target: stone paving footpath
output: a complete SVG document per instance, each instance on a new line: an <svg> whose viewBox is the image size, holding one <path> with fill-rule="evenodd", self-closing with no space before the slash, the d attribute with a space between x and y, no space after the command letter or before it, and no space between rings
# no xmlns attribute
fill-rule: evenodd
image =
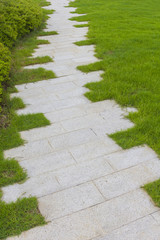
<svg viewBox="0 0 160 240"><path fill-rule="evenodd" d="M124 129L131 128L134 124L123 117L135 109L122 109L113 101L108 100L96 103L92 103L82 95L88 90L82 86L87 82L100 81L102 72L100 71L85 74L75 69L79 65L83 65L98 61L94 56L94 46L76 46L74 42L86 39L87 27L79 28L73 26L79 23L68 19L79 14L70 13L76 9L66 7L70 0L51 0L52 5L47 8L56 10L48 20L47 31L56 30L60 35L40 37L40 39L49 39L50 45L40 45L32 57L47 55L53 57L54 62L38 65L30 66L30 68L42 67L53 71L57 74L57 79L46 80L17 86L19 92L11 95L21 97L27 105L25 109L17 111L20 114L41 112L53 123L47 127L21 132L22 138L26 140L26 145L5 151L5 158L16 158L22 167L27 170L28 178L26 182L9 186L3 188L3 200L8 203L24 197L34 196L38 198L40 211L48 223L47 225L35 228L23 233L18 237L11 237L10 240L160 240L160 211L154 205L149 197L140 186L160 178L160 161L154 152L147 146L136 147L128 150L123 150L111 139L106 135Z"/></svg>

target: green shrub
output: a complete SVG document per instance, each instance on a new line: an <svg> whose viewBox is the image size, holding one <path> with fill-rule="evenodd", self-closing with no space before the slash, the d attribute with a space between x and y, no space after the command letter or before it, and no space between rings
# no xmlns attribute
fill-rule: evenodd
<svg viewBox="0 0 160 240"><path fill-rule="evenodd" d="M0 42L9 47L12 47L17 38L21 37L28 33L36 28L38 28L42 21L43 15L42 9L40 7L34 0L17 0L19 1L11 0L0 0L0 30L1 28L0 37Z"/></svg>
<svg viewBox="0 0 160 240"><path fill-rule="evenodd" d="M5 82L6 86L9 80L9 74L11 63L10 51L9 51L7 47L5 47L1 42L0 45L0 104L2 100L2 88ZM0 110L1 112L1 108L0 106Z"/></svg>
<svg viewBox="0 0 160 240"><path fill-rule="evenodd" d="M0 0L0 30L1 28L0 35L0 113L1 111L2 94L3 92L2 90L4 86L9 86L9 75L11 64L10 51L7 49L9 49L13 46L17 39L18 38L20 38L24 36L28 33L37 28L41 25L43 18L43 11L38 3L34 0Z"/></svg>

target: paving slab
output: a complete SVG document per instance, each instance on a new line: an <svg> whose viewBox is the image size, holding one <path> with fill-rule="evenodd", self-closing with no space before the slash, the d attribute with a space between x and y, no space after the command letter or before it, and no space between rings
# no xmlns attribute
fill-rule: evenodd
<svg viewBox="0 0 160 240"><path fill-rule="evenodd" d="M152 216L149 215L125 226L118 229L103 237L91 239L94 240L136 240L159 240L160 232L160 226L153 220Z"/></svg>
<svg viewBox="0 0 160 240"><path fill-rule="evenodd" d="M48 139L52 147L57 150L62 149L67 149L74 146L84 144L91 141L96 139L97 137L91 129L83 129L79 130L71 132L54 137L52 137Z"/></svg>
<svg viewBox="0 0 160 240"><path fill-rule="evenodd" d="M103 176L105 176L114 172L113 168L112 168L106 160L105 158L101 157L98 158L90 160L92 161L85 162L81 162L75 165L73 165L69 167L60 169L56 172L56 176L58 181L61 186L69 188L68 187L74 186L90 181L97 179Z"/></svg>
<svg viewBox="0 0 160 240"><path fill-rule="evenodd" d="M155 220L157 224L159 224L160 226L160 211L158 211L154 213L153 212L152 216Z"/></svg>
<svg viewBox="0 0 160 240"><path fill-rule="evenodd" d="M19 198L21 198L33 196L40 197L59 191L62 189L55 177L52 173L48 173L40 175L39 175L35 177L29 178L25 183L21 184L16 184L6 187L2 188L2 190L4 194L2 198L2 200L6 201L7 203L14 202Z"/></svg>
<svg viewBox="0 0 160 240"><path fill-rule="evenodd" d="M91 141L88 143L77 146L70 148L69 149L72 154L76 160L78 162L87 161L91 159L106 155L106 154L110 154L111 152L115 152L121 150L121 148L117 145L113 143L110 139L103 139L99 140L98 138L98 141Z"/></svg>
<svg viewBox="0 0 160 240"><path fill-rule="evenodd" d="M29 177L34 177L41 174L49 172L54 172L54 171L59 169L62 168L66 169L67 166L74 165L75 163L75 161L71 154L66 150L62 150L64 151L59 151L47 154L44 155L36 158L28 159L23 161L22 160L20 164L27 172Z"/></svg>
<svg viewBox="0 0 160 240"><path fill-rule="evenodd" d="M80 106L81 107L77 106L76 107L72 107L68 108L55 111L49 112L51 113L46 113L45 116L46 116L48 120L49 119L51 123L55 123L65 120L71 119L77 117L78 117L86 115L85 109L84 109Z"/></svg>
<svg viewBox="0 0 160 240"><path fill-rule="evenodd" d="M73 188L70 188L66 190L53 194L40 198L39 199L39 208L41 212L45 217L47 221L50 221L55 219L61 217L72 214L73 213L81 210L95 205L104 201L104 199L93 183L85 183L85 184L77 186Z"/></svg>
<svg viewBox="0 0 160 240"><path fill-rule="evenodd" d="M6 159L7 158L14 158L19 161L20 161L31 158L39 156L46 154L47 154L54 151L50 144L49 144L48 140L44 139L42 140L40 140L32 142L27 143L23 146L22 146L8 150L6 150L4 155Z"/></svg>
<svg viewBox="0 0 160 240"><path fill-rule="evenodd" d="M157 180L157 178L156 174L152 173L151 174L150 168L149 168L144 164L139 164L139 165L114 173L105 177L99 178L100 179L94 181L97 187L106 199L110 199L139 188L139 186L142 186L150 182Z"/></svg>
<svg viewBox="0 0 160 240"><path fill-rule="evenodd" d="M134 166L142 162L145 162L152 159L156 159L157 157L157 156L153 150L152 150L147 146L142 146L140 147L136 147L126 150L121 151L116 153L111 154L107 156L107 159L112 166L116 170L120 170Z"/></svg>
<svg viewBox="0 0 160 240"><path fill-rule="evenodd" d="M63 128L60 123L56 123L51 125L50 126L38 128L39 129L32 129L28 131L23 131L20 133L22 138L27 141L29 142L30 141L36 141L38 140L47 138L55 136L62 134L66 132Z"/></svg>

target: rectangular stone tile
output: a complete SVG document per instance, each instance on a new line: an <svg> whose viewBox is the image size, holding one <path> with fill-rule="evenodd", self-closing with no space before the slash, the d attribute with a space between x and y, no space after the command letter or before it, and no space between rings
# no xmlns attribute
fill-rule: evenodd
<svg viewBox="0 0 160 240"><path fill-rule="evenodd" d="M76 187L67 189L63 191L46 196L39 199L39 207L40 211L47 221L50 221L54 219L59 218L80 210L87 208L104 201L104 199L95 186L91 183L85 183L85 184L77 186Z"/></svg>
<svg viewBox="0 0 160 240"><path fill-rule="evenodd" d="M109 118L105 119L105 123L102 125L98 125L93 127L94 132L98 135L103 135L104 133L111 134L119 131L126 130L133 127L135 125L132 122L127 119L124 118L124 115L121 116L119 112L117 110L117 113L115 108L111 108L113 109L111 111L107 111L105 112L108 117ZM102 113L99 114L104 118Z"/></svg>
<svg viewBox="0 0 160 240"><path fill-rule="evenodd" d="M67 76L63 76L58 78L54 78L50 83L53 85L51 86L55 85L68 82L72 82L75 78L74 75L71 75Z"/></svg>
<svg viewBox="0 0 160 240"><path fill-rule="evenodd" d="M47 118L48 119L53 123L65 120L74 118L75 117L84 116L86 113L81 107L77 106L78 107L73 107L65 109L62 109L58 111L54 111L49 113L46 113L45 115Z"/></svg>
<svg viewBox="0 0 160 240"><path fill-rule="evenodd" d="M35 141L40 139L47 138L58 135L65 133L65 131L61 125L57 123L49 126L48 126L34 129L26 131L24 131L20 133L22 138L28 141Z"/></svg>
<svg viewBox="0 0 160 240"><path fill-rule="evenodd" d="M100 82L102 80L99 76L98 78L96 77L92 78L94 79L87 78L83 77L85 78L79 79L74 81L77 86L85 87L85 84L95 82ZM89 92L88 88L86 91L87 92Z"/></svg>
<svg viewBox="0 0 160 240"><path fill-rule="evenodd" d="M94 113L98 113L103 112L109 110L107 111L111 111L114 107L116 105L117 105L115 101L113 100L103 100L105 101L96 102L92 102L89 104L84 106L85 109L88 114Z"/></svg>
<svg viewBox="0 0 160 240"><path fill-rule="evenodd" d="M83 104L89 103L88 102L88 100L86 98L82 97L74 97L72 98L64 99L56 101L55 100L53 104L52 102L52 106L57 110L68 108L76 106ZM77 129L72 129L75 130Z"/></svg>
<svg viewBox="0 0 160 240"><path fill-rule="evenodd" d="M77 36L78 35L82 36L83 34L83 36L87 34L88 30L88 27L85 27L81 28L74 28L69 31L70 35ZM68 33L68 29L67 29L62 28L58 30L60 34L63 34L63 36L68 36L69 34Z"/></svg>
<svg viewBox="0 0 160 240"><path fill-rule="evenodd" d="M157 157L157 156L154 151L147 146L144 146L140 147L136 147L126 150L124 150L120 152L114 153L108 156L107 157L108 160L113 167L117 170L125 169L126 168L137 165L138 164L152 159Z"/></svg>
<svg viewBox="0 0 160 240"><path fill-rule="evenodd" d="M54 61L57 61L67 59L69 60L74 58L74 54L72 53L73 54L69 53L64 54L66 53L60 53L62 54L57 55L59 54L55 54L54 57Z"/></svg>
<svg viewBox="0 0 160 240"><path fill-rule="evenodd" d="M66 66L66 68L63 64L63 67L60 68L58 63L55 67L54 65L54 69L57 69L55 70L54 71L58 77L64 77L62 76L77 74L78 71L74 68L76 67L73 67L73 69Z"/></svg>
<svg viewBox="0 0 160 240"><path fill-rule="evenodd" d="M52 104L49 102L46 103L46 102L39 104L35 103L37 104L28 105L23 109L18 110L17 113L17 114L22 115L20 114L39 113L44 113L53 112L55 109L53 105L54 104Z"/></svg>
<svg viewBox="0 0 160 240"><path fill-rule="evenodd" d="M93 180L111 173L113 172L113 169L111 167L103 157L99 157L88 162L84 162L62 169L58 170L56 173L57 178L61 186L66 187L74 186L78 184L85 183L85 182Z"/></svg>
<svg viewBox="0 0 160 240"><path fill-rule="evenodd" d="M30 65L24 67L24 69L32 69L45 68L47 70L52 70L53 72L54 62L47 62L49 63L44 63L40 64L42 63L38 64Z"/></svg>
<svg viewBox="0 0 160 240"><path fill-rule="evenodd" d="M26 85L23 84L21 88L20 86L22 85L16 85L16 87L19 91L19 89L21 90L22 87L23 91L24 92L20 91L20 92L11 94L11 97L20 97L26 99L26 98L35 97L44 96L45 93L44 92L42 88L37 86L36 88L30 88L28 89Z"/></svg>
<svg viewBox="0 0 160 240"><path fill-rule="evenodd" d="M125 193L132 191L152 181L156 180L156 176L149 171L150 170L145 167L145 164L142 164L135 166L109 175L101 178L94 181L96 185L105 198L108 199L114 198Z"/></svg>
<svg viewBox="0 0 160 240"><path fill-rule="evenodd" d="M17 88L19 92L24 92L22 91L26 92L27 90L31 90L31 88L33 93L37 91L36 90L40 88L42 91L41 93L43 93L42 86L43 87L47 86L45 85L55 84L53 83L57 82L58 79L56 78L52 78L54 79L43 80L36 82L18 85L16 85L16 89ZM43 49L44 47L46 45L43 45ZM58 83L62 83L60 82L62 81L58 82Z"/></svg>
<svg viewBox="0 0 160 240"><path fill-rule="evenodd" d="M153 212L152 216L155 220L158 225L160 225L160 211L158 211L154 213Z"/></svg>
<svg viewBox="0 0 160 240"><path fill-rule="evenodd" d="M154 159L151 159L151 160L144 163L145 166L150 173L151 175L155 176L155 180L160 178L160 160L158 157Z"/></svg>
<svg viewBox="0 0 160 240"><path fill-rule="evenodd" d="M16 184L5 187L2 189L3 193L3 200L8 203L14 201L15 201L19 198L29 197L32 196L41 197L61 190L61 187L57 181L53 173L47 173L38 176L29 178L28 180L21 184Z"/></svg>
<svg viewBox="0 0 160 240"><path fill-rule="evenodd" d="M71 155L68 151L57 151L59 152L55 152L43 155L33 159L29 159L24 161L21 161L21 166L27 170L27 173L29 177L33 177L44 173L47 172L52 172L60 168L64 168L71 165L75 163L75 161ZM54 176L54 173L53 174Z"/></svg>
<svg viewBox="0 0 160 240"><path fill-rule="evenodd" d="M92 207L73 214L59 219L54 221L43 227L38 227L21 234L19 238L15 239L28 240L36 239L53 240L89 240L103 235L103 236L117 228L119 228L136 220L143 217L156 211L156 209L148 199L146 194L140 190L129 193L115 199L110 200Z"/></svg>
<svg viewBox="0 0 160 240"><path fill-rule="evenodd" d="M69 91L64 93L57 93L57 96L61 99L66 99L75 97L79 97L83 95L87 90L84 88L77 88L73 91Z"/></svg>
<svg viewBox="0 0 160 240"><path fill-rule="evenodd" d="M160 226L156 224L152 217L149 215L145 217L131 223L116 230L115 230L112 232L103 237L97 238L92 239L94 240L159 240L160 232Z"/></svg>
<svg viewBox="0 0 160 240"><path fill-rule="evenodd" d="M28 143L23 146L22 146L8 150L7 150L4 152L5 158L14 158L19 161L36 157L52 152L53 152L53 149L49 144L47 140L41 140L37 141Z"/></svg>
<svg viewBox="0 0 160 240"><path fill-rule="evenodd" d="M38 96L26 97L27 98L22 97L25 104L28 105L44 105L42 104L48 105L48 102L52 103L51 102L59 100L58 96L55 95L57 94L52 94L51 96L46 94L42 95L44 96L41 95L37 97Z"/></svg>
<svg viewBox="0 0 160 240"><path fill-rule="evenodd" d="M143 190L139 189L134 191L133 191L110 200L98 205L97 206L92 208L93 212L102 228L104 233L108 233L108 232L127 224L138 219L157 211L158 208L153 205L148 196Z"/></svg>
<svg viewBox="0 0 160 240"><path fill-rule="evenodd" d="M72 131L77 130L83 128L88 128L88 127L92 128L92 126L104 124L102 123L105 123L104 119L99 116L98 114L94 113L95 114L91 114L81 117L75 118L71 120L68 120L62 121L62 126L68 131Z"/></svg>
<svg viewBox="0 0 160 240"><path fill-rule="evenodd" d="M27 84L15 85L16 89L17 87L18 92L22 92L26 90L27 88L28 90L28 84L30 89L31 88L33 87L33 89L35 87L35 83L29 83ZM10 95L12 97L13 94L13 98L15 93L14 93ZM30 87L31 85L32 87Z"/></svg>
<svg viewBox="0 0 160 240"><path fill-rule="evenodd" d="M70 148L70 151L76 160L78 162L90 160L94 158L96 158L104 155L109 154L113 152L121 150L120 149L120 147L111 141L108 141L107 136L106 139L101 139L97 138L97 141L94 141L84 144Z"/></svg>
<svg viewBox="0 0 160 240"><path fill-rule="evenodd" d="M47 83L46 86L42 87L43 91L47 94L53 93L52 94L55 92L56 93L64 93L68 91L72 90L76 88L76 85L72 82L64 82L66 83L61 83L54 85L56 84L51 85L53 84L48 85Z"/></svg>
<svg viewBox="0 0 160 240"><path fill-rule="evenodd" d="M83 129L79 130L67 133L54 137L52 137L48 139L53 148L57 150L59 149L63 149L78 145L89 142L89 141L96 140L96 136L91 129Z"/></svg>

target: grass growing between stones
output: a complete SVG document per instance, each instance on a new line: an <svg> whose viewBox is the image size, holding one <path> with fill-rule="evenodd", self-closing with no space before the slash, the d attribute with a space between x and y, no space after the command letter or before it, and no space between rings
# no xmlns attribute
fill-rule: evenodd
<svg viewBox="0 0 160 240"><path fill-rule="evenodd" d="M14 159L9 160L5 159L4 160L3 151L12 148L17 147L24 144L24 140L20 136L19 131L22 131L38 127L49 125L51 123L41 113L35 114L21 115L19 116L15 114L14 110L21 108L25 106L20 98L14 98L11 100L8 99L8 103L6 108L3 108L2 114L7 118L3 120L3 125L0 129L0 187L6 186L10 184L19 183L25 180L27 176L26 172L21 168L18 162ZM36 198L30 198L26 199L19 200L15 203L7 204L1 201L0 202L0 239L4 239L8 236L19 234L23 231L27 230L35 226L44 224L45 220L38 210L38 204ZM5 110L7 114L3 114Z"/></svg>
<svg viewBox="0 0 160 240"><path fill-rule="evenodd" d="M43 69L44 68L40 68L36 69L25 69L22 71L20 71L16 72L14 76L13 75L13 80L17 83L15 84L20 84L34 82L42 80L46 80L48 79L55 78L55 74L52 71Z"/></svg>
<svg viewBox="0 0 160 240"><path fill-rule="evenodd" d="M29 58L25 61L25 66L36 64L41 64L51 62L53 62L53 59L52 58L48 56L44 56L44 57Z"/></svg>
<svg viewBox="0 0 160 240"><path fill-rule="evenodd" d="M0 132L0 187L6 186L10 184L19 183L25 180L27 176L26 172L21 168L18 162L14 159L9 160L5 159L4 160L3 151L12 148L17 147L24 144L24 140L20 136L19 131L22 131L38 127L49 125L51 123L41 113L35 114L19 115L21 116L16 115L14 112L15 109L23 108L24 106L22 100L17 98L8 101L7 110L2 110L7 112L8 116L3 113L6 118L3 122L5 122L6 126L1 127ZM3 239L7 237L12 235L19 234L23 231L27 230L38 225L41 225L45 223L45 221L43 217L40 213L38 209L38 204L36 198L30 198L26 199L19 200L15 203L7 204L1 201L0 202L0 239Z"/></svg>
<svg viewBox="0 0 160 240"><path fill-rule="evenodd" d="M1 211L0 218L0 227L1 225L0 234L0 239L5 239L7 236L16 235L20 234L21 232L37 226L37 222L40 226L41 223L41 225L45 223L43 218L39 212L37 208L38 202L37 204L37 199L32 197L33 198L25 198L21 200L18 200L16 203L6 204L2 202L0 204Z"/></svg>
<svg viewBox="0 0 160 240"><path fill-rule="evenodd" d="M73 20L82 21L89 21L88 41L81 41L76 45L83 45L91 43L96 45L96 56L102 61L98 63L78 67L78 69L87 72L93 71L101 69L104 70L103 79L101 82L85 84L90 91L84 95L94 102L109 99L114 99L122 106L133 107L137 108L139 112L131 113L127 117L136 125L132 129L109 135L124 149L144 144L149 145L160 156L160 69L160 2L157 0L132 0L134 1L120 0L113 1L111 0L75 0L75 2L71 2L70 6L79 8L75 12L82 14L87 14L86 16L74 17ZM145 188L151 196L158 206L160 206L160 191L159 181L146 186Z"/></svg>
<svg viewBox="0 0 160 240"><path fill-rule="evenodd" d="M41 68L39 69L28 70L28 69L23 70L22 67L26 65L41 63L45 63L53 60L49 57L35 58L29 58L38 44L48 44L48 40L37 40L37 36L42 35L45 25L45 21L47 18L47 10L45 10L44 21L41 27L24 38L18 41L12 52L12 59L11 80L12 84L10 86L6 86L6 91L4 91L2 110L0 118L0 188L11 184L23 182L27 177L27 173L23 170L15 159L8 160L4 158L3 151L12 148L22 145L25 142L21 138L19 132L30 129L48 125L51 123L41 113L37 114L22 115L18 116L14 111L26 106L20 98L14 98L10 100L8 92L16 92L15 84L25 83L42 80L55 77L55 74L51 71L47 71ZM0 239L4 239L10 236L19 234L23 231L27 230L36 226L45 224L45 220L38 210L38 203L36 198L32 197L30 198L26 198L19 200L15 203L7 204L0 200ZM39 2L42 6L46 5L44 0L34 0ZM2 192L0 192L0 199L2 196Z"/></svg>
<svg viewBox="0 0 160 240"><path fill-rule="evenodd" d="M52 58L48 56L41 57L31 58L32 54L37 47L41 44L46 44L50 43L46 40L37 39L37 37L44 34L44 35L47 33L42 30L45 26L45 22L43 22L39 30L33 32L28 36L18 41L12 51L12 63L11 76L13 84L19 84L33 82L39 81L41 80L54 78L56 77L54 73L52 71L46 70L42 68L34 69L23 69L24 66L35 64L40 64L49 62L53 62ZM48 18L46 14L45 16L45 20ZM53 33L49 31L50 35ZM47 13L47 10L44 11ZM54 31L53 34L55 34ZM50 14L50 9L49 12Z"/></svg>
<svg viewBox="0 0 160 240"><path fill-rule="evenodd" d="M86 24L76 24L78 25L74 25L74 27L79 28L84 27L88 27L90 25Z"/></svg>
<svg viewBox="0 0 160 240"><path fill-rule="evenodd" d="M153 200L155 202L156 206L160 207L160 192L159 194L160 190L160 179L152 183L150 183L144 186L145 191L146 190Z"/></svg>
<svg viewBox="0 0 160 240"><path fill-rule="evenodd" d="M55 35L59 34L55 31L40 31L39 34L39 36L45 36Z"/></svg>
<svg viewBox="0 0 160 240"><path fill-rule="evenodd" d="M14 159L9 160L5 159L4 160L3 151L12 148L17 147L24 144L24 140L20 136L19 131L22 131L38 127L49 125L51 123L41 113L35 114L21 115L19 116L15 114L14 110L21 108L25 106L21 99L17 98L13 98L12 100L8 100L6 109L3 106L3 110L2 114L7 118L2 121L3 125L0 129L0 187L6 186L10 184L19 183L25 180L27 176L26 172L21 168L18 162ZM23 231L27 230L35 226L44 224L45 220L38 210L38 204L36 198L30 198L26 199L19 200L15 203L7 204L1 201L0 202L0 239L4 239L8 236L19 234Z"/></svg>
<svg viewBox="0 0 160 240"><path fill-rule="evenodd" d="M81 46L94 44L94 42L93 41L89 39L90 40L86 40L75 42L74 44L78 46Z"/></svg>

